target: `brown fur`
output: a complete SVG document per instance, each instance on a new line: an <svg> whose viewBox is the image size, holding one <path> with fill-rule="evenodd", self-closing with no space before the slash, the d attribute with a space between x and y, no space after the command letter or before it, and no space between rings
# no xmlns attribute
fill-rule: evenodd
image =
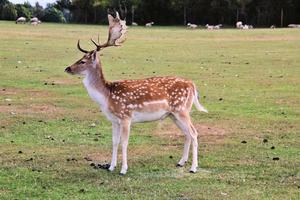
<svg viewBox="0 0 300 200"><path fill-rule="evenodd" d="M133 110L144 111L156 110L160 110L161 106L170 112L175 112L181 110L180 108L191 107L190 99L193 95L194 87L192 82L180 78L174 77L154 77L150 78L137 80L128 80L112 82L106 84L106 88L110 91L108 99L110 107L113 113L118 115L122 118L126 117L130 117ZM149 102L159 102L163 100L166 100L167 106L161 103L157 103L157 105L146 104ZM186 106L186 101L188 103ZM121 113L122 110L124 114ZM181 94L180 96L178 92Z"/></svg>

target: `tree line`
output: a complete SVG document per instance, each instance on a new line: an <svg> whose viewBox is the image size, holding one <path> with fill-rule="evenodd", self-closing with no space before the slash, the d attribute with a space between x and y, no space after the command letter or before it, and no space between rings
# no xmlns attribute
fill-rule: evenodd
<svg viewBox="0 0 300 200"><path fill-rule="evenodd" d="M18 17L22 16L28 18L33 17L37 17L43 21L56 22L87 23L93 23L98 24L107 23L106 18L106 11L107 7L118 7L120 1L124 2L127 8L127 18L128 24L135 22L142 25L152 21L159 25L186 25L188 22L196 24L214 24L233 25L238 21L243 21L244 23L251 24L257 27L261 27L273 25L280 27L292 23L300 23L300 0L150 0L71 0L58 0L52 4L48 4L45 9L37 3L31 6L28 2L23 4L13 4L6 0L0 0L0 19L5 20L14 20Z"/></svg>

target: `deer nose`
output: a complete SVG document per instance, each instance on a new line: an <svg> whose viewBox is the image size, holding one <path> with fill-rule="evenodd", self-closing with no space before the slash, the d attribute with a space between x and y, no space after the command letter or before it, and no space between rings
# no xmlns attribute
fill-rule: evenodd
<svg viewBox="0 0 300 200"><path fill-rule="evenodd" d="M70 73L71 72L71 68L70 67L66 67L68 68L65 68L65 72Z"/></svg>

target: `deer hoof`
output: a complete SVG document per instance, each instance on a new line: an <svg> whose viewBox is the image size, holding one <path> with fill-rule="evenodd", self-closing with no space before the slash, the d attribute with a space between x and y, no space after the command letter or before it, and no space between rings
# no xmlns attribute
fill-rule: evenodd
<svg viewBox="0 0 300 200"><path fill-rule="evenodd" d="M115 167L110 166L110 167L106 169L111 172L114 171Z"/></svg>
<svg viewBox="0 0 300 200"><path fill-rule="evenodd" d="M197 172L197 168L192 168L188 171L191 173L196 173Z"/></svg>
<svg viewBox="0 0 300 200"><path fill-rule="evenodd" d="M122 176L126 175L127 171L121 171L119 174Z"/></svg>

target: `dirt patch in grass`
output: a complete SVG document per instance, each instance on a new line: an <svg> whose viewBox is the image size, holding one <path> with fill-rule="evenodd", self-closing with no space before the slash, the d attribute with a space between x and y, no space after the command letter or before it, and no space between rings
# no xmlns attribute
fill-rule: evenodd
<svg viewBox="0 0 300 200"><path fill-rule="evenodd" d="M78 80L74 79L56 79L50 80L52 79L45 81L48 82L51 84L54 83L56 85L74 85L81 84L81 79L78 78Z"/></svg>
<svg viewBox="0 0 300 200"><path fill-rule="evenodd" d="M294 97L288 97L290 98L280 99L276 100L276 104L285 105L298 105L300 104L300 100Z"/></svg>
<svg viewBox="0 0 300 200"><path fill-rule="evenodd" d="M213 125L195 124L194 125L198 132L199 136L198 138L202 141L200 142L209 143L222 143L228 131L222 128ZM169 122L162 122L159 126L158 130L156 132L155 130L155 135L159 136L160 137L174 139L178 138L182 138L182 142L184 137L184 136L180 129L174 124Z"/></svg>
<svg viewBox="0 0 300 200"><path fill-rule="evenodd" d="M5 113L13 115L22 114L44 114L50 116L54 115L61 114L65 113L64 109L60 108L53 105L40 105L33 104L29 105L21 106L16 106L10 105L12 106L6 105L0 105L0 113Z"/></svg>
<svg viewBox="0 0 300 200"><path fill-rule="evenodd" d="M199 134L200 140L206 141L207 143L211 143L222 142L224 139L227 133L225 129L211 125L204 125L196 124L196 129L197 129Z"/></svg>
<svg viewBox="0 0 300 200"><path fill-rule="evenodd" d="M0 190L0 195L2 195L6 194L10 192L9 190L1 189Z"/></svg>
<svg viewBox="0 0 300 200"><path fill-rule="evenodd" d="M33 97L46 97L51 96L51 93L49 91L33 90L28 89L12 88L0 88L0 95L4 95L8 96L13 95L19 95L24 96L22 95Z"/></svg>
<svg viewBox="0 0 300 200"><path fill-rule="evenodd" d="M107 152L98 152L100 151L100 147L99 150L96 152L90 152L85 154L87 155L83 158L88 161L101 162L109 162L111 158L111 151Z"/></svg>
<svg viewBox="0 0 300 200"><path fill-rule="evenodd" d="M11 115L24 114L42 114L50 116L58 115L64 113L65 113L64 109L60 107L58 107L52 104L38 103L31 102L31 100L35 99L39 99L52 98L50 97L55 95L54 94L48 91L36 90L31 89L9 88L0 88L0 96L3 96L5 100L4 99L5 104L0 105L0 113L11 114ZM20 105L20 97L22 102L23 105Z"/></svg>

